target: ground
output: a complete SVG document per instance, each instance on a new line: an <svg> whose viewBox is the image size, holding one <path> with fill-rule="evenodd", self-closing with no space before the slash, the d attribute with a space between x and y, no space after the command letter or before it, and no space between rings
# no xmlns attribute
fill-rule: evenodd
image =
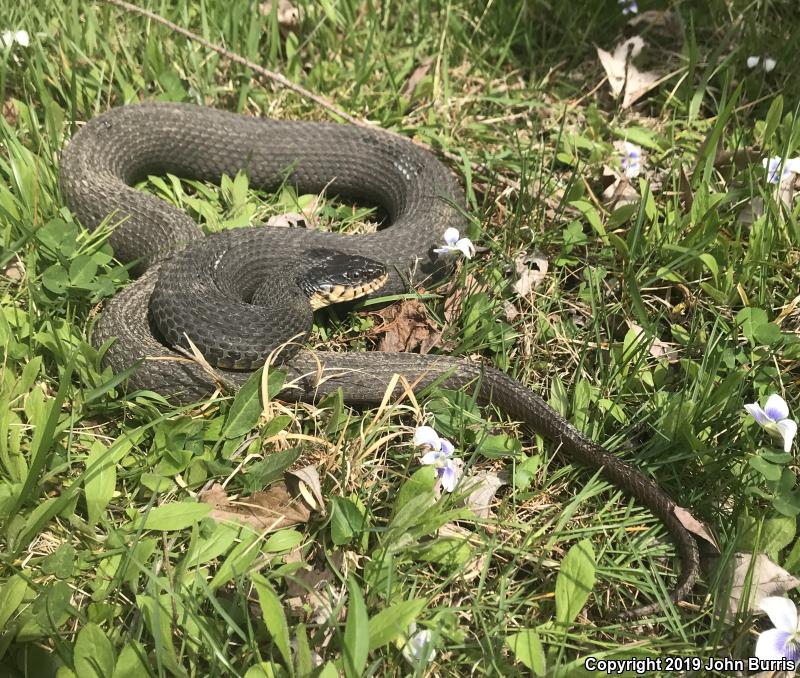
<svg viewBox="0 0 800 678"><path fill-rule="evenodd" d="M602 479L463 395L436 389L371 411L352 411L333 397L313 408L264 400L256 382L238 396L222 394L196 406L176 408L152 393L132 392L102 364L89 336L101 306L130 281L100 232L86 232L64 205L57 182L60 149L82 123L112 106L144 100L188 101L257 115L309 120L337 119L325 108L147 19L103 2L3 2L0 143L0 266L2 373L0 388L0 654L5 676L530 675L587 676L586 658L748 658L769 622L735 600L789 592L800 575L795 456L758 427L742 407L779 393L794 412L798 405L800 231L791 160L798 152L796 53L800 28L793 1L640 2L591 1L572 3L535 0L295 3L299 16L266 2L142 2L178 25L291 79L350 115L424 143L449 164L467 190L470 237L479 249L448 284L409 293L400 318L364 305L353 314L319 313L312 346L375 351L407 329L426 348L481 360L514 375L595 440L644 470L711 531L718 546L703 544L704 575L689 599L675 606L664 599L680 565L668 535L651 515ZM370 213L327 197L261 194L241 175L216 187L155 176L142 187L180 205L208 231L278 218L351 231L370 227ZM413 431L424 423L452 441L465 471L461 486L434 501L434 468L421 465ZM223 520L228 500L272 506L298 492L291 525L235 526ZM623 622L617 612L654 600L664 601L663 613L640 623ZM483 478L490 507L476 516L463 492L469 478ZM436 656L413 660L405 639L426 629ZM787 159L782 179L762 165L770 158ZM661 665L650 676L697 668Z"/></svg>

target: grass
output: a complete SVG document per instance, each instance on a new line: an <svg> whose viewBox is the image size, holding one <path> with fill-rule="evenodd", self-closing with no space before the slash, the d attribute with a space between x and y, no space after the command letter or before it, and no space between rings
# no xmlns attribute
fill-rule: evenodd
<svg viewBox="0 0 800 678"><path fill-rule="evenodd" d="M3 373L0 385L0 661L7 676L470 675L583 675L586 657L749 657L762 624L747 613L725 620L731 584L724 574L735 553L762 553L800 577L794 461L743 416L742 405L779 391L798 409L798 310L799 208L781 204L759 165L762 157L798 155L796 49L800 26L791 3L766 0L671 4L678 28L628 27L616 3L530 0L307 3L299 32L283 38L275 17L246 2L144 3L148 8L329 98L344 110L452 154L469 196L470 235L486 252L461 268L457 285L420 293L450 353L483 358L526 383L589 435L641 467L717 534L722 555L705 557L706 573L691 599L642 625L620 622L614 611L664 597L677 565L671 542L652 517L595 474L563 462L551 445L522 437L514 426L460 394L438 390L373 411L353 412L334 397L315 407L261 403L256 390L179 410L150 393L130 393L101 363L88 338L99 307L129 280L104 241L108 230L87 234L66 209L56 184L60 149L79 124L111 106L147 99L183 100L280 118L325 119L324 111L295 94L256 82L249 72L145 20L103 4L45 1L0 4L3 28L28 30L32 44L0 53L0 198ZM208 482L225 482L229 494L249 495L281 477L286 467L317 466L327 507L308 523L267 534L212 521L194 500ZM260 195L241 175L218 188L156 177L143 187L185 208L209 231L308 207L310 196ZM468 470L512 473L486 520L463 509L458 492L430 505L432 476L410 444L414 426L424 420L455 441ZM632 109L622 110L609 94L594 46L609 49L630 33L642 33L668 78ZM628 138L643 147L648 160L631 205L612 205L604 196L603 166L618 166L613 142ZM357 351L374 347L375 314L330 314L315 329L313 343ZM515 259L538 250L550 265L542 285L523 298L513 291ZM410 621L432 632L437 654L432 663L413 667L402 658L403 635ZM324 227L355 229L370 215L326 199L320 210ZM769 54L778 62L771 74L744 66L747 56ZM447 538L436 531L455 523L461 530ZM307 589L319 584L322 612ZM642 1L642 10L669 7Z"/></svg>

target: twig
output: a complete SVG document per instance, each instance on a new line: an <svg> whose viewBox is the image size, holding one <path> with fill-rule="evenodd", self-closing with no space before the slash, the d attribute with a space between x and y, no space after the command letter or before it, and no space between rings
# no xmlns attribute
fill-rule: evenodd
<svg viewBox="0 0 800 678"><path fill-rule="evenodd" d="M332 114L350 123L363 128L377 128L372 123L357 118L344 111L326 99L295 83L278 73L265 68L236 53L208 40L197 34L184 28L149 10L137 6L124 0L99 0L99 1L145 17L193 41L233 62L244 66L263 78L276 83L314 102ZM487 166L481 163L468 161L474 174L482 173L487 177L494 177L502 183L517 191L521 190L519 182L497 173L493 174ZM452 162L460 164L463 160L460 155L438 148L439 153ZM414 141L419 145L432 150L429 145ZM390 130L382 130L387 133L401 136Z"/></svg>

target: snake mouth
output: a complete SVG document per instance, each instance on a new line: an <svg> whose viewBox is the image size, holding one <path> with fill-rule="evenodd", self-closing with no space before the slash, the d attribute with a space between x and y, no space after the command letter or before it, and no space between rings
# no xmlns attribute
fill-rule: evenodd
<svg viewBox="0 0 800 678"><path fill-rule="evenodd" d="M381 276L357 285L331 285L333 286L324 285L308 298L312 308L316 310L330 305L354 300L365 296L381 288L388 281L388 273L381 274Z"/></svg>

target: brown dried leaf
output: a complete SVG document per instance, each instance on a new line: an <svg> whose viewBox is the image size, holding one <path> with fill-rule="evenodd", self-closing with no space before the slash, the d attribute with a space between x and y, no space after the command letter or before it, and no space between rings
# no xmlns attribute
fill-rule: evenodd
<svg viewBox="0 0 800 678"><path fill-rule="evenodd" d="M319 549L312 563L286 577L287 593L289 597L287 602L294 615L318 625L324 624L330 619L335 603L343 594L343 587L341 583L341 575L336 575L332 570L328 561ZM343 557L341 552L335 552L330 555L330 561L337 569L341 570Z"/></svg>
<svg viewBox="0 0 800 678"><path fill-rule="evenodd" d="M232 521L249 525L260 531L274 531L294 525L307 523L311 515L309 509L298 499L292 496L283 482L277 482L264 491L230 500L224 488L218 483L199 493L199 499L213 507L209 516L218 521Z"/></svg>
<svg viewBox="0 0 800 678"><path fill-rule="evenodd" d="M315 466L310 465L297 470L287 471L285 475L290 488L296 491L313 510L325 515L325 501L322 494L321 485L319 475Z"/></svg>
<svg viewBox="0 0 800 678"><path fill-rule="evenodd" d="M514 291L521 297L527 297L530 292L538 288L544 280L547 274L549 267L548 261L544 255L540 252L536 252L530 255L523 254L517 257L514 262L518 279L513 286ZM531 268L531 264L536 268Z"/></svg>
<svg viewBox="0 0 800 678"><path fill-rule="evenodd" d="M445 300L443 313L445 322L449 325L460 316L464 300L466 297L488 289L487 285L482 285L472 273L467 273L463 285L457 282L451 285L449 293Z"/></svg>
<svg viewBox="0 0 800 678"><path fill-rule="evenodd" d="M465 499L465 506L471 509L476 516L486 519L490 518L492 514L491 509L497 490L502 486L508 484L507 480L501 478L498 474L493 471L479 471L464 481L470 493Z"/></svg>
<svg viewBox="0 0 800 678"><path fill-rule="evenodd" d="M25 275L25 267L23 262L16 256L15 259L8 263L2 271L3 276L15 282L21 281Z"/></svg>
<svg viewBox="0 0 800 678"><path fill-rule="evenodd" d="M428 353L439 341L441 337L441 331L429 317L425 306L417 300L406 300L381 310L375 314L382 319L382 323L372 331L376 335L382 335L378 344L378 350L382 352L413 352L417 350L423 354Z"/></svg>
<svg viewBox="0 0 800 678"><path fill-rule="evenodd" d="M282 214L270 216L266 223L269 226L288 228L292 228L302 226L307 226L309 225L304 214L296 212L290 212Z"/></svg>
<svg viewBox="0 0 800 678"><path fill-rule="evenodd" d="M277 19L281 34L285 37L288 32L296 32L300 23L300 10L293 5L289 0L278 0L277 9ZM273 9L273 4L271 0L267 0L258 6L259 13L263 16L271 16Z"/></svg>
<svg viewBox="0 0 800 678"><path fill-rule="evenodd" d="M629 204L633 204L639 201L640 197L636 189L624 174L607 165L603 166L603 176L609 183L602 193L606 207L612 209Z"/></svg>
<svg viewBox="0 0 800 678"><path fill-rule="evenodd" d="M679 358L679 348L677 344L666 342L650 334L640 326L628 320L627 323L628 327L636 332L637 338L644 336L644 341L649 341L649 346L648 350L651 356L655 358L666 358L671 362L676 362Z"/></svg>
<svg viewBox="0 0 800 678"><path fill-rule="evenodd" d="M702 538L713 546L715 550L719 553L720 550L718 542L715 537L711 532L707 525L695 518L687 509L676 506L674 513L676 517L687 530L697 536Z"/></svg>
<svg viewBox="0 0 800 678"><path fill-rule="evenodd" d="M762 614L759 607L760 601L767 597L782 595L788 591L800 586L800 579L795 578L788 572L774 563L764 554L758 554L754 557L752 553L736 553L731 566L732 570L729 574L730 580L730 599L726 616L729 621L734 619L737 614L755 613ZM749 601L741 600L747 584L749 588Z"/></svg>
<svg viewBox="0 0 800 678"><path fill-rule="evenodd" d="M597 47L597 54L608 77L609 84L614 95L618 98L622 95L621 108L626 109L656 86L659 78L658 74L652 72L640 71L633 65L632 61L641 51L645 43L640 37L635 36L616 46L613 54Z"/></svg>
<svg viewBox="0 0 800 678"><path fill-rule="evenodd" d="M426 57L410 75L402 92L401 96L407 100L411 98L417 86L427 75L433 62L433 57Z"/></svg>
<svg viewBox="0 0 800 678"><path fill-rule="evenodd" d="M12 98L8 98L3 104L2 114L7 123L12 126L15 126L18 120L19 115L18 110Z"/></svg>
<svg viewBox="0 0 800 678"><path fill-rule="evenodd" d="M635 15L629 19L628 25L634 27L641 27L651 33L655 28L655 32L663 35L681 43L683 42L684 30L684 24L682 18L675 12L668 10L648 10Z"/></svg>

